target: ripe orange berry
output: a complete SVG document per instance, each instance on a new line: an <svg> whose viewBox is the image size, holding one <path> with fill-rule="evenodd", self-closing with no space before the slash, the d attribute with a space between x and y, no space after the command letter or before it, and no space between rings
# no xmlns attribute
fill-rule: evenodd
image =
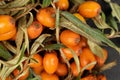
<svg viewBox="0 0 120 80"><path fill-rule="evenodd" d="M43 30L43 26L37 21L33 21L31 25L27 28L28 35L30 39L34 39L38 37L42 32Z"/></svg>
<svg viewBox="0 0 120 80"><path fill-rule="evenodd" d="M70 65L73 76L77 77L79 74L77 68L77 66L75 62L72 62ZM81 69L82 69L81 65L80 68Z"/></svg>
<svg viewBox="0 0 120 80"><path fill-rule="evenodd" d="M49 74L53 74L57 69L58 65L58 59L56 54L54 53L56 52L48 52L47 54L46 52L43 58L43 67L45 71Z"/></svg>
<svg viewBox="0 0 120 80"><path fill-rule="evenodd" d="M61 63L59 62L56 72L57 75L60 76L66 76L68 72L67 65L65 63Z"/></svg>
<svg viewBox="0 0 120 80"><path fill-rule="evenodd" d="M8 78L7 76L5 80L13 80L11 76L8 76ZM3 80L1 78L0 76L0 80Z"/></svg>
<svg viewBox="0 0 120 80"><path fill-rule="evenodd" d="M26 80L29 75L29 70L28 70L23 74L22 75L18 80ZM20 70L16 68L13 72L13 74L16 78L19 74L20 76Z"/></svg>
<svg viewBox="0 0 120 80"><path fill-rule="evenodd" d="M67 0L59 0L54 4L58 7L59 7L60 10L67 10L69 7L69 1Z"/></svg>
<svg viewBox="0 0 120 80"><path fill-rule="evenodd" d="M5 79L8 80L13 80L11 76L9 76Z"/></svg>
<svg viewBox="0 0 120 80"><path fill-rule="evenodd" d="M33 60L30 60L30 64L28 65L32 68L36 68L37 66L37 68L42 66L43 63L42 56L41 56L38 54L34 54L32 58L33 58Z"/></svg>
<svg viewBox="0 0 120 80"><path fill-rule="evenodd" d="M108 53L106 49L103 49L103 58L96 56L95 57L97 61L98 66L101 66L99 67L103 66L108 57Z"/></svg>
<svg viewBox="0 0 120 80"><path fill-rule="evenodd" d="M32 68L32 69L36 75L39 75L43 70L43 66L39 66L41 67L36 67Z"/></svg>
<svg viewBox="0 0 120 80"><path fill-rule="evenodd" d="M55 74L49 74L44 71L40 74L41 79L44 80L59 80L59 77Z"/></svg>
<svg viewBox="0 0 120 80"><path fill-rule="evenodd" d="M79 45L81 48L87 47L88 46L87 41L87 39L85 37L81 36L81 39Z"/></svg>
<svg viewBox="0 0 120 80"><path fill-rule="evenodd" d="M13 37L16 33L15 21L11 16L7 15L0 15L0 41L7 40L8 40Z"/></svg>
<svg viewBox="0 0 120 80"><path fill-rule="evenodd" d="M72 47L78 45L80 41L80 35L70 30L65 30L63 31L62 31L60 35L60 39L61 43L65 44L64 45L68 47Z"/></svg>
<svg viewBox="0 0 120 80"><path fill-rule="evenodd" d="M73 56L73 55L70 49L72 49L75 53L78 57L79 56L81 52L81 46L77 45L78 46L75 46L69 49L70 48L61 48L61 49L68 60L69 60L74 57Z"/></svg>
<svg viewBox="0 0 120 80"><path fill-rule="evenodd" d="M73 15L75 16L84 23L86 23L86 21L83 16L82 16L78 13L74 13Z"/></svg>
<svg viewBox="0 0 120 80"><path fill-rule="evenodd" d="M50 28L54 28L55 24L55 11L52 7L48 7L46 8L41 8L37 14L36 17L39 22L43 25Z"/></svg>
<svg viewBox="0 0 120 80"><path fill-rule="evenodd" d="M101 7L100 4L94 1L86 1L82 3L79 5L78 11L83 17L90 18L97 17L95 16L99 15L100 11L101 11Z"/></svg>
<svg viewBox="0 0 120 80"><path fill-rule="evenodd" d="M80 63L82 68L86 66L92 62L96 61L95 57L91 50L88 48L84 48L82 51L81 55L80 53L80 56L79 60L80 58ZM89 70L94 69L92 68L96 65L92 65L90 66L85 70Z"/></svg>

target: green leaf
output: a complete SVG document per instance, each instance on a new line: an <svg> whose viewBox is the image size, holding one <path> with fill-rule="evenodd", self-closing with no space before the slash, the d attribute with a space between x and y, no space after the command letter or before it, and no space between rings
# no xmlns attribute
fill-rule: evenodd
<svg viewBox="0 0 120 80"><path fill-rule="evenodd" d="M56 11L56 22L55 20L56 24L55 22L56 34L56 38L58 44L59 42L59 37L60 29L59 25L60 19L60 14L59 7Z"/></svg>
<svg viewBox="0 0 120 80"><path fill-rule="evenodd" d="M103 21L106 21L106 17L104 12L102 10L101 12L101 16Z"/></svg>
<svg viewBox="0 0 120 80"><path fill-rule="evenodd" d="M120 14L119 16L120 12L120 6L116 3L114 3L109 0L104 0L108 3L109 3L112 10L112 15L117 18L120 23Z"/></svg>
<svg viewBox="0 0 120 80"><path fill-rule="evenodd" d="M75 63L79 74L81 70L80 69L80 62L78 57L74 51L75 50L73 50L69 48L68 48L71 52L73 56Z"/></svg>
<svg viewBox="0 0 120 80"><path fill-rule="evenodd" d="M42 8L47 7L51 4L51 0L43 0L42 4Z"/></svg>
<svg viewBox="0 0 120 80"><path fill-rule="evenodd" d="M102 58L104 57L103 53L103 49L97 44L89 40L88 39L88 44L92 52L99 57Z"/></svg>
<svg viewBox="0 0 120 80"><path fill-rule="evenodd" d="M64 12L61 12L61 15L65 17L65 18L69 20L70 21L65 20L68 22L62 21L61 21L60 25L72 30L73 31L80 34L81 35L85 36L87 38L93 40L91 41L100 42L98 43L102 42L115 49L119 52L120 52L120 48L119 48L110 40L100 31L95 29L91 28L89 25L85 24L78 19L70 13L66 11L62 11Z"/></svg>
<svg viewBox="0 0 120 80"><path fill-rule="evenodd" d="M93 18L93 20L96 26L100 29L104 31L104 30L109 29L110 29L110 33L106 33L108 34L104 33L105 34L108 36L113 36L115 33L115 29L114 31L113 27L109 26L105 21L106 20L102 20L104 19L100 16L96 16L98 17Z"/></svg>
<svg viewBox="0 0 120 80"><path fill-rule="evenodd" d="M12 56L2 44L0 44L0 57L4 58L6 60L10 59L11 57L12 59Z"/></svg>
<svg viewBox="0 0 120 80"><path fill-rule="evenodd" d="M118 26L116 21L112 15L110 15L108 21L111 26L117 31L118 31Z"/></svg>
<svg viewBox="0 0 120 80"><path fill-rule="evenodd" d="M89 64L82 68L81 72L82 72L88 68L89 67L96 64L98 62L95 61L90 63Z"/></svg>
<svg viewBox="0 0 120 80"><path fill-rule="evenodd" d="M27 46L26 47L25 43L23 43L22 47L19 54L20 54L19 58L18 63L21 61L24 56L25 51Z"/></svg>
<svg viewBox="0 0 120 80"><path fill-rule="evenodd" d="M64 45L60 44L51 44L44 47L45 50L58 50L62 47L66 47Z"/></svg>
<svg viewBox="0 0 120 80"><path fill-rule="evenodd" d="M31 49L30 50L30 54L34 54L39 47L41 44L42 46L42 42L48 37L52 35L49 34L43 34L39 36L32 45Z"/></svg>

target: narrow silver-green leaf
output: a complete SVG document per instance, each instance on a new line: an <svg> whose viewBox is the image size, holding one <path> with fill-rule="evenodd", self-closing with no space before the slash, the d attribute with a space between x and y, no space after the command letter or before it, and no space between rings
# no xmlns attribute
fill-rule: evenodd
<svg viewBox="0 0 120 80"><path fill-rule="evenodd" d="M119 16L120 12L120 6L116 3L110 1L112 0L104 0L109 3L112 10L112 15L117 18L120 23L120 14Z"/></svg>
<svg viewBox="0 0 120 80"><path fill-rule="evenodd" d="M42 49L49 50L58 50L62 47L66 47L64 45L60 44L51 44L46 46Z"/></svg>
<svg viewBox="0 0 120 80"><path fill-rule="evenodd" d="M33 14L30 12L29 11L30 16L26 26L29 27L33 21Z"/></svg>
<svg viewBox="0 0 120 80"><path fill-rule="evenodd" d="M76 64L78 73L80 73L81 69L80 71L80 62L78 57L74 51L75 50L73 50L69 48L69 49L71 52L73 56L75 63Z"/></svg>
<svg viewBox="0 0 120 80"><path fill-rule="evenodd" d="M90 63L89 64L82 68L81 72L82 72L88 68L89 67L96 64L98 62L95 61Z"/></svg>
<svg viewBox="0 0 120 80"><path fill-rule="evenodd" d="M43 0L42 5L43 9L45 7L47 7L51 4L51 0Z"/></svg>
<svg viewBox="0 0 120 80"><path fill-rule="evenodd" d="M97 44L89 40L88 39L88 44L92 52L99 57L103 58L104 57L103 53L103 49Z"/></svg>
<svg viewBox="0 0 120 80"><path fill-rule="evenodd" d="M4 46L10 51L15 54L16 54L16 47L15 47L12 45L7 41L3 41Z"/></svg>
<svg viewBox="0 0 120 80"><path fill-rule="evenodd" d="M120 52L120 48L119 48L110 40L100 31L92 28L88 25L83 23L78 19L70 13L66 11L62 11L64 12L61 12L61 15L68 19L70 22L73 22L71 23L75 25L75 28L77 28L79 33L81 33L81 31L85 33L91 37L95 40L101 42L102 42L115 49L119 52ZM70 27L70 26L69 25L69 27ZM87 36L86 35L86 37L87 37Z"/></svg>
<svg viewBox="0 0 120 80"><path fill-rule="evenodd" d="M108 21L111 26L118 32L118 27L117 23L115 19L111 14L109 17L109 20Z"/></svg>
<svg viewBox="0 0 120 80"><path fill-rule="evenodd" d="M41 44L42 46L42 43L46 38L50 36L50 34L43 34L39 36L32 45L31 49L30 50L30 54L34 54L39 47Z"/></svg>
<svg viewBox="0 0 120 80"><path fill-rule="evenodd" d="M56 22L55 20L56 24L55 22L56 34L56 38L58 44L59 42L59 38L60 28L59 24L60 20L60 14L59 7L56 11Z"/></svg>
<svg viewBox="0 0 120 80"><path fill-rule="evenodd" d="M113 27L109 26L102 18L101 16L96 16L98 17L93 18L93 20L95 24L98 28L103 30L103 31L107 29L110 29L110 33L105 34L108 36L113 36L115 33L115 29L114 31Z"/></svg>
<svg viewBox="0 0 120 80"><path fill-rule="evenodd" d="M10 59L11 57L12 59L12 56L6 48L1 44L0 45L0 57L4 58L6 60Z"/></svg>

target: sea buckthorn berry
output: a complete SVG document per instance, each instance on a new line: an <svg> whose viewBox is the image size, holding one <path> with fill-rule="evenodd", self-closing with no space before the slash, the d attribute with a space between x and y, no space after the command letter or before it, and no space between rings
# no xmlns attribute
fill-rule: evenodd
<svg viewBox="0 0 120 80"><path fill-rule="evenodd" d="M73 76L77 77L79 74L78 69L77 71L77 66L75 62L72 62L70 65L70 66ZM81 69L82 69L81 65L80 68Z"/></svg>
<svg viewBox="0 0 120 80"><path fill-rule="evenodd" d="M91 63L96 61L95 57L92 51L88 48L83 48L82 52L79 57L81 58L79 58L80 60L80 64L82 68L86 66ZM94 68L95 64L93 65L92 65L86 68L86 70L92 70Z"/></svg>
<svg viewBox="0 0 120 80"><path fill-rule="evenodd" d="M95 56L95 57L97 61L97 63L99 67L103 66L108 57L108 53L106 49L103 49L103 57L101 57Z"/></svg>
<svg viewBox="0 0 120 80"><path fill-rule="evenodd" d="M46 8L41 8L38 12L36 16L37 20L43 25L50 28L54 28L55 24L55 11L52 7L48 7Z"/></svg>
<svg viewBox="0 0 120 80"><path fill-rule="evenodd" d="M86 23L86 21L83 16L82 16L78 13L76 13L72 14L84 23Z"/></svg>
<svg viewBox="0 0 120 80"><path fill-rule="evenodd" d="M101 10L101 8L100 4L94 1L86 1L82 3L79 5L78 11L83 17L88 18L92 18L98 16Z"/></svg>
<svg viewBox="0 0 120 80"><path fill-rule="evenodd" d="M56 72L57 75L60 76L66 76L68 72L68 69L66 64L65 63L61 63L59 62Z"/></svg>
<svg viewBox="0 0 120 80"><path fill-rule="evenodd" d="M26 72L25 70L25 74L23 71L22 76L17 80L26 80L29 75L29 70L28 68ZM16 68L13 72L13 74L16 78L19 74L20 76L20 70Z"/></svg>
<svg viewBox="0 0 120 80"><path fill-rule="evenodd" d="M44 80L59 80L59 79L58 75L54 74L48 74L47 72L43 71L40 75L41 79Z"/></svg>
<svg viewBox="0 0 120 80"><path fill-rule="evenodd" d="M69 1L67 0L59 0L54 4L58 7L59 7L60 10L67 10L69 7Z"/></svg>
<svg viewBox="0 0 120 80"><path fill-rule="evenodd" d="M78 45L80 41L80 35L70 30L65 30L63 31L62 31L60 35L60 39L61 43L65 44L64 45L68 47L72 47Z"/></svg>
<svg viewBox="0 0 120 80"><path fill-rule="evenodd" d="M0 41L7 40L11 39L16 33L16 30L15 21L11 16L7 15L0 15Z"/></svg>
<svg viewBox="0 0 120 80"><path fill-rule="evenodd" d="M13 80L11 75L7 77L6 78L5 80ZM3 80L1 78L0 76L0 80Z"/></svg>
<svg viewBox="0 0 120 80"><path fill-rule="evenodd" d="M82 51L81 48L82 47L78 45L76 46L75 46L71 48L61 48L62 51L68 60L69 60L74 57L73 56L73 55L71 51L72 49L76 55L79 56ZM70 49L71 49L71 50L70 51Z"/></svg>
<svg viewBox="0 0 120 80"><path fill-rule="evenodd" d="M28 35L30 39L34 39L38 37L42 32L43 30L43 26L37 21L33 21L31 25L27 28Z"/></svg>
<svg viewBox="0 0 120 80"><path fill-rule="evenodd" d="M49 74L53 74L57 69L58 65L58 61L57 54L54 52L46 52L43 58L43 67L45 71Z"/></svg>
<svg viewBox="0 0 120 80"><path fill-rule="evenodd" d="M29 66L32 68L36 68L37 66L37 68L42 66L43 62L42 56L41 56L38 54L34 54L32 58L34 59L32 60L30 60Z"/></svg>
<svg viewBox="0 0 120 80"><path fill-rule="evenodd" d="M39 75L43 70L43 65L41 66L32 68L33 72L37 75Z"/></svg>

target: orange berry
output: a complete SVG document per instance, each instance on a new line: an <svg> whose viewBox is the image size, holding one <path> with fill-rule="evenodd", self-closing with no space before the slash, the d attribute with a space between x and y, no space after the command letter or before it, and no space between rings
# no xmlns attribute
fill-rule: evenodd
<svg viewBox="0 0 120 80"><path fill-rule="evenodd" d="M79 57L81 58L79 58L80 60L81 67L84 67L93 62L96 61L95 57L91 50L88 48L84 48L82 51L82 52ZM92 65L90 66L85 70L89 70L94 69L92 68L96 65Z"/></svg>
<svg viewBox="0 0 120 80"><path fill-rule="evenodd" d="M61 49L68 60L69 60L74 57L73 56L73 55L70 49L68 48L61 48ZM78 57L79 56L81 52L81 48L78 44L77 46L75 46L71 48L75 53Z"/></svg>
<svg viewBox="0 0 120 80"><path fill-rule="evenodd" d="M68 47L72 47L78 45L80 41L80 35L70 30L65 30L61 32L60 36L60 40L64 45Z"/></svg>
<svg viewBox="0 0 120 80"><path fill-rule="evenodd" d="M78 13L76 13L72 14L84 23L86 23L86 21L83 16L82 16Z"/></svg>
<svg viewBox="0 0 120 80"><path fill-rule="evenodd" d="M87 47L88 46L87 41L87 39L85 37L81 36L81 39L79 45L81 48Z"/></svg>
<svg viewBox="0 0 120 80"><path fill-rule="evenodd" d="M8 80L13 80L11 76L9 76L5 79Z"/></svg>
<svg viewBox="0 0 120 80"><path fill-rule="evenodd" d="M95 56L95 57L97 61L98 66L101 66L99 67L103 66L108 57L108 53L106 49L103 49L103 57L102 58L97 56Z"/></svg>
<svg viewBox="0 0 120 80"><path fill-rule="evenodd" d="M22 75L18 80L26 80L29 75L29 70L28 70L23 74ZM22 73L19 72L21 71L16 68L13 72L13 75L16 77Z"/></svg>
<svg viewBox="0 0 120 80"><path fill-rule="evenodd" d="M44 71L40 74L41 79L44 80L59 80L59 77L55 74L49 74Z"/></svg>
<svg viewBox="0 0 120 80"><path fill-rule="evenodd" d="M42 32L43 30L43 26L37 21L33 21L31 25L27 28L28 35L30 39L34 39L38 37Z"/></svg>
<svg viewBox="0 0 120 80"><path fill-rule="evenodd" d="M13 80L11 76L8 76L8 78L7 76L5 80ZM3 80L1 78L0 76L0 80Z"/></svg>
<svg viewBox="0 0 120 80"><path fill-rule="evenodd" d="M14 29L10 31L3 34L0 34L0 41L9 40L12 38L13 38L13 37L16 33L16 28L14 28Z"/></svg>
<svg viewBox="0 0 120 80"><path fill-rule="evenodd" d="M75 62L72 62L70 65L73 76L77 77L79 74L77 68L77 66ZM81 65L80 68L81 70Z"/></svg>
<svg viewBox="0 0 120 80"><path fill-rule="evenodd" d="M59 7L60 10L67 10L69 7L69 1L67 0L59 0L54 4L58 7Z"/></svg>
<svg viewBox="0 0 120 80"><path fill-rule="evenodd" d="M86 1L82 3L79 5L78 11L83 17L90 18L97 17L95 16L99 15L100 11L101 11L101 7L100 4L94 1Z"/></svg>
<svg viewBox="0 0 120 80"><path fill-rule="evenodd" d="M41 67L36 67L32 68L32 69L36 75L39 75L43 70L43 66L39 66Z"/></svg>
<svg viewBox="0 0 120 80"><path fill-rule="evenodd" d="M52 7L48 7L46 8L41 8L37 14L36 17L39 22L43 25L50 28L54 28L55 24L55 11Z"/></svg>
<svg viewBox="0 0 120 80"><path fill-rule="evenodd" d="M34 54L32 58L34 59L32 60L30 60L29 66L32 68L36 68L37 66L37 68L42 66L43 63L42 56L41 56L38 54Z"/></svg>
<svg viewBox="0 0 120 80"><path fill-rule="evenodd" d="M43 67L45 71L49 74L53 74L57 69L58 65L58 59L56 54L54 53L56 52L47 52L49 53L45 53L43 60Z"/></svg>
<svg viewBox="0 0 120 80"><path fill-rule="evenodd" d="M64 63L59 63L57 68L56 73L58 76L66 76L68 72L67 65Z"/></svg>
<svg viewBox="0 0 120 80"><path fill-rule="evenodd" d="M0 15L0 41L7 40L8 40L13 37L16 33L15 21L11 16L7 15Z"/></svg>

